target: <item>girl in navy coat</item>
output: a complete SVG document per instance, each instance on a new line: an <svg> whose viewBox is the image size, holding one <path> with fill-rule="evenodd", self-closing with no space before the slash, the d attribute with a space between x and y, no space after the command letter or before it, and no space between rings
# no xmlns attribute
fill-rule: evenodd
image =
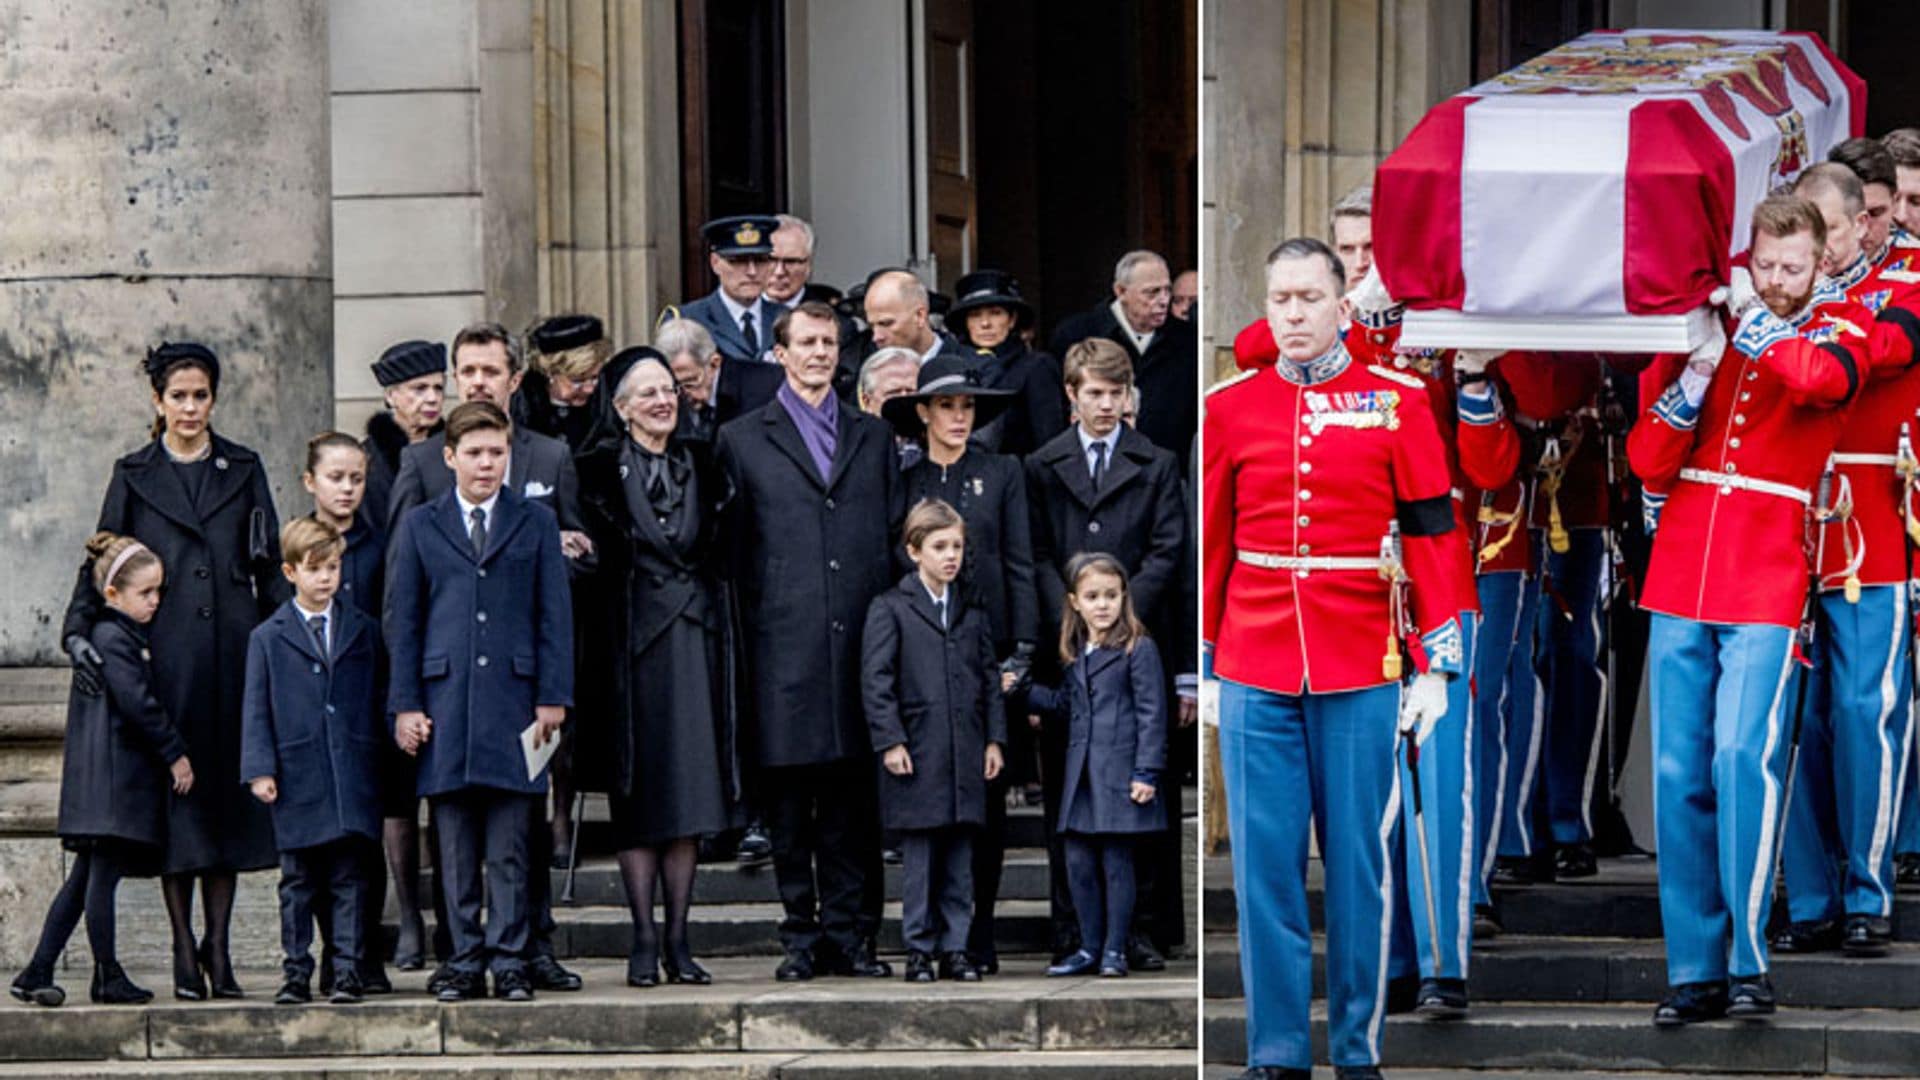
<svg viewBox="0 0 1920 1080"><path fill-rule="evenodd" d="M94 963L90 998L98 1003L135 1004L151 1000L152 993L131 983L115 959L114 899L119 879L131 872L153 873L159 866L168 789L183 795L193 787L193 773L182 737L153 692L146 629L159 607L163 574L159 556L136 540L102 531L88 541L93 581L107 608L87 636L100 657L103 692L85 693L77 686L70 695L57 830L66 848L75 854L67 879L51 903L33 959L10 986L14 998L51 1007L64 1002L64 991L53 983L53 967L84 912Z"/></svg>
<svg viewBox="0 0 1920 1080"><path fill-rule="evenodd" d="M364 991L360 970L365 878L381 828L376 788L376 756L384 737L381 636L375 620L338 597L345 540L336 528L309 516L290 521L280 534L284 573L297 594L251 633L247 657L240 775L260 801L269 805L281 861L280 898L285 981L275 1002L294 1005L310 1000L311 944L315 914L326 922L333 947L331 997L335 1003L357 1002Z"/></svg>
<svg viewBox="0 0 1920 1080"><path fill-rule="evenodd" d="M1068 736L1058 829L1063 838L1069 884L1080 928L1082 948L1047 969L1050 976L1081 975L1097 969L1102 976L1126 976L1128 969L1127 943L1135 894L1133 838L1166 829L1165 808L1157 798L1158 777L1165 764L1164 676L1157 650L1133 610L1124 569L1111 555L1083 552L1069 561L1065 575L1070 587L1062 622L1060 653L1065 672L1059 690L1034 685L1028 700L1035 711L1068 715Z"/></svg>

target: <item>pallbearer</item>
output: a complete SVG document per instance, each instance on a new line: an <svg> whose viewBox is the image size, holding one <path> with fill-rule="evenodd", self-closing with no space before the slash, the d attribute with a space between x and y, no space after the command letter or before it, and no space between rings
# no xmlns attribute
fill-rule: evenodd
<svg viewBox="0 0 1920 1080"><path fill-rule="evenodd" d="M1402 870L1392 858L1402 796L1396 769L1396 712L1410 742L1424 741L1447 710L1448 680L1463 676L1458 598L1471 589L1465 544L1454 522L1445 454L1421 380L1355 361L1338 339L1344 268L1324 243L1298 238L1277 246L1267 263L1267 312L1280 357L1210 395L1205 423L1203 628L1212 669L1221 679L1221 735L1247 1000L1250 1077L1306 1076L1310 1065L1311 935L1306 886L1309 820L1317 828L1326 869L1327 977L1330 1055L1342 1077L1377 1077L1395 878ZM1403 695L1401 676L1419 671Z"/></svg>

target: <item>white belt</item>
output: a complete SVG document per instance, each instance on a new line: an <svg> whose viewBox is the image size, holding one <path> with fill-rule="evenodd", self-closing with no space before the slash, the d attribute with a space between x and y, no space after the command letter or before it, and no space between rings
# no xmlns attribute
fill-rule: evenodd
<svg viewBox="0 0 1920 1080"><path fill-rule="evenodd" d="M1897 456L1892 454L1846 453L1835 452L1831 456L1832 462L1838 465L1868 465L1892 467L1898 466L1899 460Z"/></svg>
<svg viewBox="0 0 1920 1080"><path fill-rule="evenodd" d="M1291 556L1238 549L1235 556L1239 562L1270 570L1354 570L1379 571L1382 564L1379 558L1326 556Z"/></svg>
<svg viewBox="0 0 1920 1080"><path fill-rule="evenodd" d="M1811 493L1806 490L1789 485L1731 473L1717 473L1709 470L1693 468L1683 468L1679 475L1680 479L1704 485L1720 487L1725 494L1730 488L1762 493L1793 500L1804 506L1811 506L1812 500Z"/></svg>

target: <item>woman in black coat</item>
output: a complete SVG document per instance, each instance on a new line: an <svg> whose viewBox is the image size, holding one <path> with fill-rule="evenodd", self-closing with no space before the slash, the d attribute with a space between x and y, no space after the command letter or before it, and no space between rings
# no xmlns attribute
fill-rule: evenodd
<svg viewBox="0 0 1920 1080"><path fill-rule="evenodd" d="M888 401L882 411L902 436L920 441L926 452L902 474L906 506L935 498L957 509L966 525L966 545L957 585L969 603L986 612L996 662L1021 675L1030 667L1039 628L1038 604L1022 466L1014 457L982 451L971 439L975 431L1005 416L1014 396L979 384L977 370L938 356L921 367L917 391ZM1019 775L1003 771L988 787L986 824L973 846L974 915L968 950L974 965L989 975L998 971L994 939L994 910L1004 858L1007 785ZM1009 759L1033 755L1030 739L1017 740ZM1026 724L1009 725L1010 732L1025 732Z"/></svg>
<svg viewBox="0 0 1920 1080"><path fill-rule="evenodd" d="M1004 271L982 270L963 276L956 285L957 297L946 316L946 324L966 348L980 356L976 369L982 385L1014 395L1011 405L996 422L980 421L975 441L987 449L1019 458L1025 456L1065 429L1069 421L1061 367L1055 356L1028 346L1024 333L1034 325L1034 309L1023 299L1016 281Z"/></svg>
<svg viewBox="0 0 1920 1080"><path fill-rule="evenodd" d="M624 369L613 403L627 423L627 431L593 444L578 459L583 517L597 553L598 571L589 590L596 606L578 701L602 721L576 759L588 785L607 789L620 862L635 926L627 981L636 986L655 986L663 967L669 982L707 983L711 977L692 959L687 930L699 838L731 828L738 785L728 718L726 610L714 532L729 487L703 442L676 440L679 400L674 376L664 359L650 350ZM664 948L652 917L656 878L664 878L666 913Z"/></svg>
<svg viewBox="0 0 1920 1080"><path fill-rule="evenodd" d="M278 865L268 812L239 782L240 719L247 640L252 629L290 594L279 570L278 523L261 460L253 451L212 433L209 425L219 381L219 362L204 345L163 344L149 354L145 364L159 417L153 442L115 462L97 528L136 538L159 555L168 572L166 593L149 628L155 695L179 727L197 771L209 780L168 800L162 888L173 933L175 995L192 1001L206 997L209 979L216 997L242 996L232 972L227 941L238 873ZM83 681L97 679L98 655L86 637L105 610L86 567L81 568L61 635ZM193 883L200 880L205 935L196 949L191 920Z"/></svg>

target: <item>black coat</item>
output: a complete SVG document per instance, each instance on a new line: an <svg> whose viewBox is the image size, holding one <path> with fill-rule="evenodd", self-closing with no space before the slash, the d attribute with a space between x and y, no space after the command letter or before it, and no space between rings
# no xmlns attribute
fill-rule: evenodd
<svg viewBox="0 0 1920 1080"><path fill-rule="evenodd" d="M1095 834L1160 832L1167 827L1165 800L1159 796L1143 805L1130 800L1130 784L1137 778L1160 786L1166 763L1166 715L1165 677L1152 639L1139 638L1130 652L1098 647L1068 665L1058 691L1036 684L1029 695L1029 706L1039 712L1068 715L1068 735L1058 827L1061 831Z"/></svg>
<svg viewBox="0 0 1920 1080"><path fill-rule="evenodd" d="M384 660L377 618L336 600L330 618L328 656L322 656L301 612L290 600L252 632L249 644L240 783L246 785L258 777L275 777L278 794L270 809L280 851L309 848L354 836L377 842L381 835L381 802L377 788L382 746L391 740L384 710Z"/></svg>
<svg viewBox="0 0 1920 1080"><path fill-rule="evenodd" d="M383 530L375 525L363 503L362 509L345 535L347 546L342 562L341 581L337 598L352 605L376 621L382 617L386 539Z"/></svg>
<svg viewBox="0 0 1920 1080"><path fill-rule="evenodd" d="M262 464L254 452L215 434L199 500L192 498L158 439L116 461L96 527L139 539L162 559L166 585L158 611L148 629L156 696L185 739L198 781L188 795L169 798L165 871L257 870L278 864L267 810L238 783L245 656L250 631L292 592L280 572L279 526ZM81 566L61 635L86 634L107 608L93 586L90 566Z"/></svg>
<svg viewBox="0 0 1920 1080"><path fill-rule="evenodd" d="M876 762L882 820L885 828L910 830L985 824L987 790L984 774L986 744L1006 742L1005 717L991 637L983 613L950 586L948 627L942 627L935 605L915 572L872 601L862 637L862 695L873 750L878 753L904 742L912 761L912 775L894 776Z"/></svg>
<svg viewBox="0 0 1920 1080"><path fill-rule="evenodd" d="M367 456L366 487L361 506L362 513L385 532L393 485L399 471L401 454L410 443L406 434L399 426L390 412L380 411L369 417L361 445ZM442 426L436 425L432 433L438 434Z"/></svg>
<svg viewBox="0 0 1920 1080"><path fill-rule="evenodd" d="M159 848L165 841L166 808L170 792L169 766L187 753L187 745L155 695L145 628L110 608L88 636L103 659L104 694L69 693L57 833L68 842L108 838ZM215 777L196 777L196 783L219 783Z"/></svg>
<svg viewBox="0 0 1920 1080"><path fill-rule="evenodd" d="M639 822L625 823L633 833L655 842L725 830L740 794L731 685L729 608L722 547L715 537L728 500L729 484L706 443L672 443L668 453L686 467L680 508L661 521L627 459L625 435L594 444L578 458L584 524L598 552L597 569L578 592L592 632L581 635L580 718L576 773L585 789L612 791L637 802Z"/></svg>
<svg viewBox="0 0 1920 1080"><path fill-rule="evenodd" d="M1025 481L1019 462L1012 457L970 449L955 464L943 468L924 456L903 472L904 504L909 509L923 499L936 497L952 505L965 521L966 543L959 585L970 601L984 608L998 657L1010 656L1014 642L1038 642L1040 626ZM905 552L898 550L904 568Z"/></svg>
<svg viewBox="0 0 1920 1080"><path fill-rule="evenodd" d="M1120 326L1108 303L1063 321L1050 342L1055 355L1064 358L1068 348L1082 340L1101 336L1121 345L1132 361L1141 404L1136 423L1138 430L1160 448L1176 456L1176 468L1184 472L1184 461L1198 427L1198 341L1191 323L1170 317L1150 340L1143 355L1124 329Z"/></svg>
<svg viewBox="0 0 1920 1080"><path fill-rule="evenodd" d="M778 390L785 380L785 369L779 365L756 360L724 360L712 391L710 423L714 430L706 434L709 440L717 435L717 427L736 418L764 407L773 401Z"/></svg>
<svg viewBox="0 0 1920 1080"><path fill-rule="evenodd" d="M556 515L560 530L578 530L578 483L570 452L563 441L516 425L513 434L506 487L519 496L547 507ZM397 538L401 521L410 510L454 489L454 473L444 460L445 433L438 433L408 447L401 453L401 465L393 486L385 529L390 543Z"/></svg>
<svg viewBox="0 0 1920 1080"><path fill-rule="evenodd" d="M1019 336L1010 334L1006 341L992 350L977 350L981 384L991 388L1011 391L1017 396L1003 414L975 434L980 445L996 452L1023 458L1065 429L1069 422L1061 365L1052 355L1029 348Z"/></svg>
<svg viewBox="0 0 1920 1080"><path fill-rule="evenodd" d="M540 371L529 370L525 374L521 385L510 401L510 415L515 424L566 443L570 453L577 454L583 449L594 426L595 407L592 401L580 406L564 406L551 401L549 378Z"/></svg>
<svg viewBox="0 0 1920 1080"><path fill-rule="evenodd" d="M1122 425L1101 493L1095 494L1077 428L1069 428L1026 460L1034 554L1043 621L1057 627L1066 594L1065 568L1075 553L1098 550L1115 556L1127 570L1135 609L1141 620L1156 629L1179 616L1178 580L1187 534L1184 495L1174 456L1152 444L1139 433Z"/></svg>
<svg viewBox="0 0 1920 1080"><path fill-rule="evenodd" d="M716 453L734 489L724 531L742 626L741 675L750 692L742 699L743 759L761 767L825 763L868 754L869 738L860 703L859 636L870 603L891 581L891 552L902 515L899 476L891 426L839 403L835 452L828 482L824 482L784 405L778 400L721 428Z"/></svg>

